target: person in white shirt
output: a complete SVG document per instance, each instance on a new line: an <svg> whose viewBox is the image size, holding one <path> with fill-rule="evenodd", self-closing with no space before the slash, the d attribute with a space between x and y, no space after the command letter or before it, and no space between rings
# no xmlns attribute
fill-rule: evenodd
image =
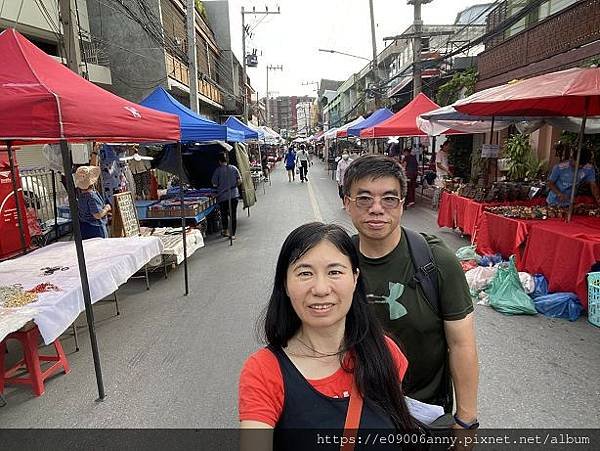
<svg viewBox="0 0 600 451"><path fill-rule="evenodd" d="M342 203L344 203L344 194L343 189L344 177L346 170L353 160L350 159L348 152L344 151L342 157L339 161L337 165L336 175L336 179L338 186L338 190L339 196L342 200Z"/></svg>
<svg viewBox="0 0 600 451"><path fill-rule="evenodd" d="M442 189L445 185L445 178L450 175L450 171L449 167L448 156L450 149L450 143L447 141L442 144L440 149L436 155L436 179L435 184Z"/></svg>
<svg viewBox="0 0 600 451"><path fill-rule="evenodd" d="M307 175L308 171L309 161L309 155L304 145L302 145L296 156L296 160L299 164L300 174L300 178L301 182L308 181Z"/></svg>

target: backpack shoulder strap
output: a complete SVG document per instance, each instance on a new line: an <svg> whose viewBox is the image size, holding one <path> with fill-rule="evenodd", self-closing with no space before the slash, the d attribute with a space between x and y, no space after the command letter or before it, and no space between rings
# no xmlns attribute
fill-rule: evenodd
<svg viewBox="0 0 600 451"><path fill-rule="evenodd" d="M431 249L425 238L419 233L403 227L404 234L406 238L412 262L415 269L414 281L420 285L427 301L437 315L441 317L440 298L439 299L438 269L435 263Z"/></svg>

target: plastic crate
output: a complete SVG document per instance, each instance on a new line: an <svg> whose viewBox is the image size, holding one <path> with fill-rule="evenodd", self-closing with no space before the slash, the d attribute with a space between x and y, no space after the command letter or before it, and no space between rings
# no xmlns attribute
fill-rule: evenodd
<svg viewBox="0 0 600 451"><path fill-rule="evenodd" d="M600 327L600 272L588 273L588 321L595 326Z"/></svg>

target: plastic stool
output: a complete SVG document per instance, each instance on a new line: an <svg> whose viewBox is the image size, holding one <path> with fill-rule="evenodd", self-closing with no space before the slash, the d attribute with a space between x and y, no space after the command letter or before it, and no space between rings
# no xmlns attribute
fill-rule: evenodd
<svg viewBox="0 0 600 451"><path fill-rule="evenodd" d="M38 327L33 325L7 335L4 341L0 342L0 394L4 393L4 384L18 384L31 385L33 391L36 396L41 396L44 392L44 381L51 376L62 370L67 375L70 371L70 367L61 344L57 338L53 343L56 352L55 356L39 355L38 350L38 342L40 335ZM4 364L6 349L6 341L9 339L14 339L21 342L23 349L24 358L11 368L4 370ZM18 377L14 376L23 368L27 369L28 377ZM56 362L44 371L41 368L40 362Z"/></svg>

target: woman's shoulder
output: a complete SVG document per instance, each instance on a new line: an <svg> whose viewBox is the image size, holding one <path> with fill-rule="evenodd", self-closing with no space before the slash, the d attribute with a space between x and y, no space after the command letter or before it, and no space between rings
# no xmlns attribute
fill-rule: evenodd
<svg viewBox="0 0 600 451"><path fill-rule="evenodd" d="M269 349L264 348L249 356L243 366L240 377L239 386L239 420L259 421L274 426L278 420L283 408L284 392L283 379L277 358Z"/></svg>
<svg viewBox="0 0 600 451"><path fill-rule="evenodd" d="M390 337L386 335L385 340L394 362L399 372L400 377L402 380L404 376L408 367L408 361L406 357L400 349L397 343Z"/></svg>

